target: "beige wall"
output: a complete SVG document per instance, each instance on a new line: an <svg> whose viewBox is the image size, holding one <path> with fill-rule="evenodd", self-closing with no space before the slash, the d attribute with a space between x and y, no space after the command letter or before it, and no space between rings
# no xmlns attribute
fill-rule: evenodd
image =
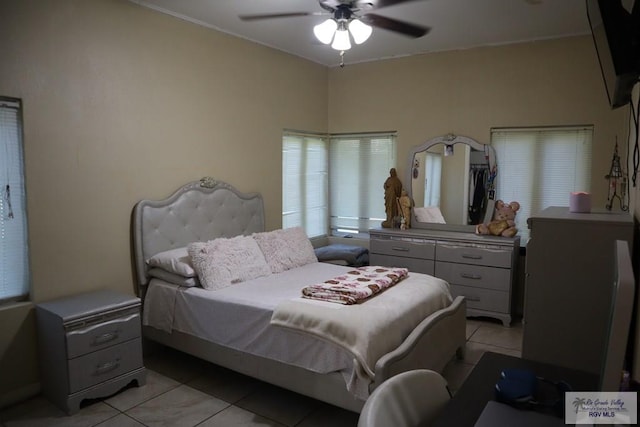
<svg viewBox="0 0 640 427"><path fill-rule="evenodd" d="M25 0L0 4L0 95L22 98L24 105L24 132L33 300L37 302L103 287L133 293L129 229L131 209L138 199L165 197L184 183L207 175L230 182L242 191L257 191L264 195L267 227L271 229L281 226L281 137L283 128L327 131L327 69L317 64L146 9L124 0L58 0L54 2ZM6 308L0 312L2 331L0 346L0 396L38 380L34 354L35 332L31 314ZM16 346L30 356L7 363L6 356L18 353Z"/></svg>
<svg viewBox="0 0 640 427"><path fill-rule="evenodd" d="M72 0L51 2L33 1L12 2L1 26L9 26L11 43L0 50L11 54L3 60L0 93L24 99L25 151L34 300L39 301L103 286L132 291L129 254L129 216L134 203L141 198L163 197L185 182L209 175L232 183L243 191L260 191L265 197L267 227L274 228L281 224L281 136L283 127L325 131L327 70L315 64L146 9L124 0L81 1Z"/></svg>
<svg viewBox="0 0 640 427"><path fill-rule="evenodd" d="M124 0L59 0L55 2L24 0L0 3L0 94L23 99L33 302L104 287L133 293L129 232L131 208L141 198L162 198L184 183L208 175L230 182L243 191L258 191L264 195L269 230L281 225L281 133L283 128L334 132L392 130L399 131L399 172L404 178L407 149L431 137L452 132L488 142L490 127L594 123L596 130L593 191L599 205L607 188L602 177L607 172L615 135L628 117L624 111L609 112L589 37L529 44L423 55L331 69L149 10ZM38 381L33 311L29 306L0 309L0 379L0 407L4 397L28 393ZM381 184L389 171L381 171Z"/></svg>
<svg viewBox="0 0 640 427"><path fill-rule="evenodd" d="M586 36L560 40L429 54L331 69L329 73L329 128L332 132L398 130L398 173L405 181L409 148L433 137L450 133L468 136L485 143L489 142L491 127L594 124L594 138L592 193L594 206L605 207L607 186L603 176L608 172L616 135L622 141L628 109L609 110L592 39ZM381 181L386 171L381 171Z"/></svg>

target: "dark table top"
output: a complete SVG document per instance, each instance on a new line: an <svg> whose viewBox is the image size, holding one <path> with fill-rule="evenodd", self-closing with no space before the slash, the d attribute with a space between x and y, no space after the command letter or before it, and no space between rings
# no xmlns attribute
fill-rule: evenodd
<svg viewBox="0 0 640 427"><path fill-rule="evenodd" d="M435 427L473 427L476 421L484 409L487 402L495 399L495 385L499 378L502 370L506 368L526 369L531 370L538 376L553 382L564 381L568 383L574 391L593 391L598 389L598 377L592 374L547 364L486 351L451 401L446 405L441 414L433 425Z"/></svg>

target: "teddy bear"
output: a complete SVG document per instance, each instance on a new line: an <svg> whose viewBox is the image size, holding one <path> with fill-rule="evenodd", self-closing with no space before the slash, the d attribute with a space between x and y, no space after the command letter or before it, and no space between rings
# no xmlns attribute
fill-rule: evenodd
<svg viewBox="0 0 640 427"><path fill-rule="evenodd" d="M508 237L512 237L516 235L518 230L515 226L515 221L516 212L520 209L520 205L518 202L514 201L508 204L504 203L502 200L497 200L495 204L495 209L492 221L487 224L478 224L476 227L476 234L501 236Z"/></svg>

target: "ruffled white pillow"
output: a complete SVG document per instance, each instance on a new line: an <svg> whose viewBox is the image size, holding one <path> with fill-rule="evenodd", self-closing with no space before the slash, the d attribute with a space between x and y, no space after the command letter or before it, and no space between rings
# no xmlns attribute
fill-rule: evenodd
<svg viewBox="0 0 640 427"><path fill-rule="evenodd" d="M217 290L238 283L270 274L271 270L267 264L263 255L255 240L249 236L237 236L232 238L221 238L206 242L193 242L188 247L188 252L191 257L192 264L200 280L201 286L208 290Z"/></svg>
<svg viewBox="0 0 640 427"><path fill-rule="evenodd" d="M269 232L257 233L253 234L253 237L257 242L272 273L277 273L318 261L313 247L304 230L300 227L292 227L294 228L282 229Z"/></svg>

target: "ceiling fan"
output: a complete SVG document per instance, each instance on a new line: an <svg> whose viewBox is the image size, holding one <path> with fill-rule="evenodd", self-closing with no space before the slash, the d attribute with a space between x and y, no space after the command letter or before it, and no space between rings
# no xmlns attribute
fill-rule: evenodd
<svg viewBox="0 0 640 427"><path fill-rule="evenodd" d="M342 53L351 48L349 33L356 44L360 44L367 40L372 32L372 27L380 28L413 38L422 37L430 31L429 27L418 25L379 15L370 11L415 0L319 0L319 5L326 12L291 12L263 14L239 15L240 20L251 21L276 18L287 18L294 17L331 15L332 17L314 27L314 32L317 38L324 44L330 44L335 49Z"/></svg>

